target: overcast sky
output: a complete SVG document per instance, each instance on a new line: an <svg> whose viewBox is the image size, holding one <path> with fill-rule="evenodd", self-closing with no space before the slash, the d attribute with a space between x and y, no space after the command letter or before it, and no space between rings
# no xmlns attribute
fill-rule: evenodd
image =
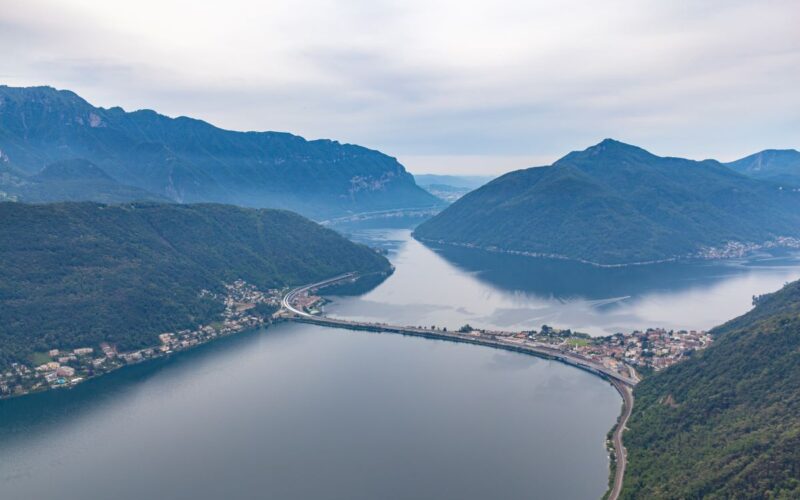
<svg viewBox="0 0 800 500"><path fill-rule="evenodd" d="M73 90L97 106L153 109L171 116L188 115L228 129L288 131L309 138L330 138L375 148L400 159L412 172L494 174L527 166L547 164L571 150L582 149L608 136L639 145L657 154L729 160L766 148L800 148L800 1L528 0L269 1L130 0L0 0L0 83L17 86L46 85Z"/></svg>

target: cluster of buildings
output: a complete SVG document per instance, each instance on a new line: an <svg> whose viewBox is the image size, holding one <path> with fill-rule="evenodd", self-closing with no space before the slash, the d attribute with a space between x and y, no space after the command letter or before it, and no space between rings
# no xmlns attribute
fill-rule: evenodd
<svg viewBox="0 0 800 500"><path fill-rule="evenodd" d="M52 349L38 358L46 361L34 367L30 367L20 363L12 363L9 369L5 372L0 374L0 396L19 394L55 387L64 386L81 382L90 371L95 362L95 349L90 347L83 347L70 350ZM104 357L100 360L105 361Z"/></svg>
<svg viewBox="0 0 800 500"><path fill-rule="evenodd" d="M666 368L707 347L714 341L712 337L707 331L668 330L661 328L651 328L644 331L635 331L631 333L620 333L603 337L592 337L588 335L567 330L557 330L544 326L541 332L523 332L526 336L532 340L558 346L561 350L566 350L617 371L623 372L625 365L657 371Z"/></svg>
<svg viewBox="0 0 800 500"><path fill-rule="evenodd" d="M98 345L99 349L91 347L82 347L69 350L53 349L35 356L41 362L38 366L30 367L20 363L12 363L7 371L0 373L0 397L24 394L50 388L67 387L77 384L90 377L111 371L122 366L190 348L213 339L260 326L270 319L264 315L278 310L282 294L280 290L261 291L240 279L233 283L225 285L225 296L219 296L206 290L200 293L224 302L225 308L219 321L193 329L162 333L158 336L160 344L135 351L118 352L116 347L104 342Z"/></svg>
<svg viewBox="0 0 800 500"><path fill-rule="evenodd" d="M705 331L668 330L661 328L651 328L644 331L634 331L630 333L619 333L603 337L593 337L587 334L543 325L540 331L499 331L474 328L467 324L456 330L449 332L450 336L479 339L527 348L556 357L566 355L574 361L583 362L589 366L600 367L638 381L640 372L659 371L683 360L697 351L707 348L713 341L712 335ZM439 332L448 336L447 328L407 326L408 330ZM375 322L375 326L383 325Z"/></svg>
<svg viewBox="0 0 800 500"><path fill-rule="evenodd" d="M224 301L226 308L224 315L227 319L236 313L252 308L259 304L266 304L279 309L283 291L279 289L270 289L266 291L261 291L254 286L240 279L230 284L225 284L226 294Z"/></svg>
<svg viewBox="0 0 800 500"><path fill-rule="evenodd" d="M731 241L720 247L705 247L692 257L704 259L718 259L739 258L759 250L765 250L775 248L781 248L800 249L800 239L791 237L778 237L774 239L763 243L747 243Z"/></svg>
<svg viewBox="0 0 800 500"><path fill-rule="evenodd" d="M670 366L691 355L695 352L707 348L713 341L712 337L707 331L683 330L666 330L662 328L652 328L645 331L635 331L629 334L617 334L597 339L589 346L579 347L590 352L596 352L605 357L623 361L630 365L649 368L657 371Z"/></svg>
<svg viewBox="0 0 800 500"><path fill-rule="evenodd" d="M297 294L293 297L292 304L295 307L310 314L317 314L321 313L321 307L325 301L321 296L316 295L311 291L304 291L304 292Z"/></svg>

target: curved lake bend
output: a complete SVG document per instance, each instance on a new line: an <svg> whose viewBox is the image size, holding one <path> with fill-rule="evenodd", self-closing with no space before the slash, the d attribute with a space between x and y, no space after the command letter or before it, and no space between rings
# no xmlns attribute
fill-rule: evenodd
<svg viewBox="0 0 800 500"><path fill-rule="evenodd" d="M171 357L126 368L67 391L55 391L0 402L0 497L4 500L47 498L284 499L599 498L606 489L609 470L604 438L619 414L620 397L608 383L580 370L554 362L483 347L386 334L346 331L299 324L285 324L225 339ZM796 257L763 255L747 261L685 263L603 270L569 262L510 256L455 248L431 248L414 241L407 230L371 230L352 234L358 239L387 248L397 271L382 284L360 297L337 297L325 309L334 316L404 324L435 324L452 328L468 322L476 326L523 329L546 323L596 333L647 327L707 328L748 310L752 295L771 291L800 276Z"/></svg>
<svg viewBox="0 0 800 500"><path fill-rule="evenodd" d="M599 498L607 486L608 462L603 439L619 413L620 397L609 384L585 372L558 363L489 348L387 334L344 331L300 324L286 324L222 340L173 357L127 368L66 391L56 391L0 402L0 495L4 500L42 498L286 499Z"/></svg>
<svg viewBox="0 0 800 500"><path fill-rule="evenodd" d="M537 328L544 324L600 335L654 327L673 329L709 329L751 309L752 296L777 290L787 282L800 279L800 259L797 253L763 254L744 260L682 262L617 268L602 268L570 261L524 257L448 246L427 246L411 238L409 230L363 230L348 234L354 239L386 248L396 269L395 274L369 293L356 297L336 297L324 310L332 317L406 325L434 325L456 328L466 323L476 327L510 330Z"/></svg>

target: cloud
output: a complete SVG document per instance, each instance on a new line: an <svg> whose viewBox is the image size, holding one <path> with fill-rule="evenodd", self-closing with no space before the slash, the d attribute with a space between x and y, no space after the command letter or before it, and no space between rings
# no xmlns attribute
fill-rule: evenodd
<svg viewBox="0 0 800 500"><path fill-rule="evenodd" d="M610 136L637 143L657 153L730 159L767 147L797 147L800 76L800 39L795 32L800 10L795 0L757 2L735 1L580 0L546 1L501 0L490 2L469 0L341 1L330 0L193 2L186 0L143 0L127 3L86 0L5 0L0 15L0 39L5 51L0 67L5 83L17 85L48 84L73 90L97 105L156 109L167 114L197 116L229 129L287 130L309 137L329 137L380 149L405 161L412 170L455 171L465 168L493 173L515 168L514 162L528 159L533 165Z"/></svg>

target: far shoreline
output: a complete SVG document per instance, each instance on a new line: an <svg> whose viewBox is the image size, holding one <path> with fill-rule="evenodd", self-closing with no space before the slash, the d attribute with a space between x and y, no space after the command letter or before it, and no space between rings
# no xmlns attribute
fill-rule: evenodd
<svg viewBox="0 0 800 500"><path fill-rule="evenodd" d="M737 244L735 249L728 253L724 250L716 248L707 249L713 256L708 256L702 253L672 256L660 259L619 263L604 263L557 254L504 249L493 246L483 246L466 243L453 242L419 237L413 230L410 236L426 246L432 244L459 248L463 248L498 254L513 255L537 259L550 259L583 264L598 268L607 269L644 266L680 262L711 262L744 259L756 252L769 249L800 250L800 240L792 238L787 242L780 242L770 241L759 244L752 243L748 244Z"/></svg>

